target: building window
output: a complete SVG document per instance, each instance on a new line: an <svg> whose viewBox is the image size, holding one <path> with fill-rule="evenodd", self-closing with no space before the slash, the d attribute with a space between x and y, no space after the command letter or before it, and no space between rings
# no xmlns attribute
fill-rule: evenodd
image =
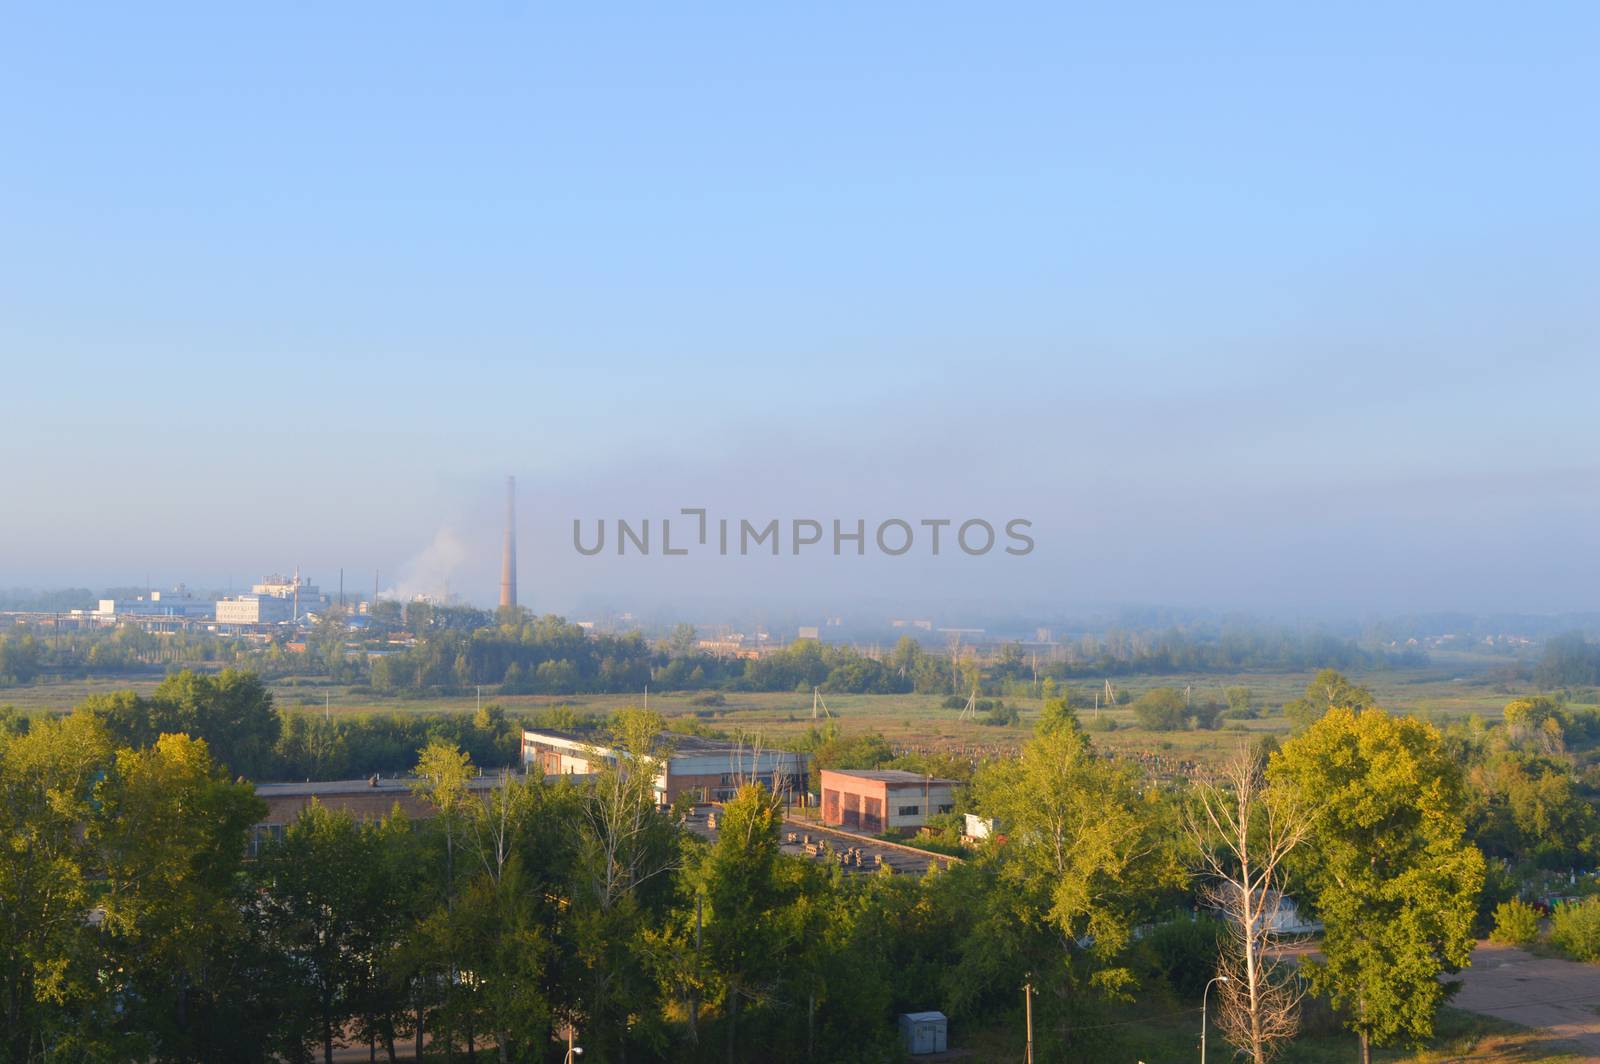
<svg viewBox="0 0 1600 1064"><path fill-rule="evenodd" d="M285 829L283 824L257 824L252 835L249 851L250 856L258 857L262 851L270 845L282 841Z"/></svg>
<svg viewBox="0 0 1600 1064"><path fill-rule="evenodd" d="M942 814L949 814L954 812L954 804L944 804L937 807L937 813Z"/></svg>
<svg viewBox="0 0 1600 1064"><path fill-rule="evenodd" d="M906 816L916 816L920 814L921 810L920 806L916 805L910 805L908 806L900 806L898 809L898 815L903 817Z"/></svg>

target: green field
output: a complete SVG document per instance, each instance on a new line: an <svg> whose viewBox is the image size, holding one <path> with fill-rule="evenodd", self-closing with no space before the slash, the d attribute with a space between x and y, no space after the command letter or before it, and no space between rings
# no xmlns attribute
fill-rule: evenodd
<svg viewBox="0 0 1600 1064"><path fill-rule="evenodd" d="M1143 676L1112 680L1115 687L1135 698L1156 686L1189 687L1195 700L1222 700L1224 687L1239 685L1250 687L1262 718L1227 723L1215 731L1150 732L1137 727L1128 706L1094 710L1094 698L1102 682L1082 680L1068 684L1072 701L1100 748L1185 761L1206 761L1231 750L1258 733L1284 733L1288 727L1277 707L1301 694L1312 673L1261 673ZM994 726L959 719L960 710L944 708L941 695L825 695L827 706L845 734L877 731L897 746L981 755L1007 753L1023 743L1042 705L1038 699L1011 699L1023 715L1020 726ZM1371 688L1386 708L1443 723L1475 713L1493 719L1512 697L1526 692L1505 687L1484 660L1464 656L1418 668L1355 673L1350 678ZM696 716L708 727L729 732L759 734L776 742L814 727L810 694L724 692L724 706L696 707L693 692L651 693L648 705L668 717ZM289 677L270 684L279 707L286 711L326 711L331 714L473 712L478 696L384 697L311 677ZM91 695L120 690L152 691L160 677L143 674L130 677L43 683L0 690L0 705L10 704L26 712L61 712ZM643 695L501 696L486 687L482 698L513 713L531 713L546 706L567 705L580 713L604 713L645 701ZM1099 730L1114 722L1116 730Z"/></svg>

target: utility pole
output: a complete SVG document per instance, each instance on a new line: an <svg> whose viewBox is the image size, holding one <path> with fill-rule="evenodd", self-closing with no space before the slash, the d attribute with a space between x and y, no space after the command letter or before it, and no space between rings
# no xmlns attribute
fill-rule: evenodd
<svg viewBox="0 0 1600 1064"><path fill-rule="evenodd" d="M1033 991L1030 974L1029 981L1024 985L1025 997L1025 1015L1026 1031L1025 1064L1034 1064L1032 1011L1031 1002Z"/></svg>

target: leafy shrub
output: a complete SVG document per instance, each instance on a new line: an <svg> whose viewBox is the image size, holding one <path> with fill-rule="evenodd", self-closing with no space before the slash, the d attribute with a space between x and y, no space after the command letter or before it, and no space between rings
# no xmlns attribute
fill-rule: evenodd
<svg viewBox="0 0 1600 1064"><path fill-rule="evenodd" d="M1214 701L1194 702L1189 708L1185 716L1185 724L1192 729L1211 730L1216 729L1224 711L1224 706L1220 703Z"/></svg>
<svg viewBox="0 0 1600 1064"><path fill-rule="evenodd" d="M1590 897L1578 902L1563 903L1557 907L1552 915L1550 941L1571 959L1588 962L1600 961L1600 897Z"/></svg>
<svg viewBox="0 0 1600 1064"><path fill-rule="evenodd" d="M1514 898L1497 905L1494 914L1494 929L1490 936L1492 941L1509 945L1522 945L1533 941L1537 936L1539 928L1539 913L1531 906L1519 899Z"/></svg>
<svg viewBox="0 0 1600 1064"><path fill-rule="evenodd" d="M1020 723L1020 712L1016 706L1007 706L1004 702L993 703L983 719L983 724L995 726L1013 726Z"/></svg>
<svg viewBox="0 0 1600 1064"><path fill-rule="evenodd" d="M1133 705L1134 714L1141 727L1150 730L1174 730L1183 726L1187 708L1183 693L1171 687L1158 687L1142 695Z"/></svg>
<svg viewBox="0 0 1600 1064"><path fill-rule="evenodd" d="M1225 715L1227 719L1252 719L1259 716L1259 709L1254 703L1253 691L1247 686L1230 686L1223 691L1228 707Z"/></svg>
<svg viewBox="0 0 1600 1064"><path fill-rule="evenodd" d="M1194 919L1181 918L1157 925L1143 936L1139 944L1147 974L1164 982L1181 998L1198 998L1206 984L1216 973L1223 926L1221 922L1208 916Z"/></svg>

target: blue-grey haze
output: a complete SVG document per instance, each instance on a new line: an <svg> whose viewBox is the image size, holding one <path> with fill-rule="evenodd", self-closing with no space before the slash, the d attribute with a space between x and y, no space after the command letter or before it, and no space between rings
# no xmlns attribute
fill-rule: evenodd
<svg viewBox="0 0 1600 1064"><path fill-rule="evenodd" d="M0 30L0 584L238 583L299 564L318 581L435 590L494 600L502 475L521 481L523 597L538 609L781 604L828 612L1135 601L1311 614L1389 609L1585 609L1597 600L1600 175L1600 10L1584 4L1228 5L717 5L565 9L497 4L7 5ZM1029 516L1039 548L1025 559L582 559L569 547L572 518L654 517L688 504L746 517Z"/></svg>

